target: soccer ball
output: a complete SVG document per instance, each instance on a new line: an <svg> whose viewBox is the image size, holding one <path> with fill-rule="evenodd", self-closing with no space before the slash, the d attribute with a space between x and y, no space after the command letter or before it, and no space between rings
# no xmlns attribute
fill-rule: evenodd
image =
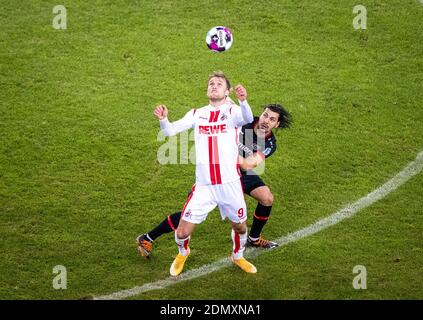
<svg viewBox="0 0 423 320"><path fill-rule="evenodd" d="M208 32L206 36L206 42L209 49L215 52L222 52L226 51L232 46L233 40L233 36L231 32L227 27L221 26L217 26L208 31Z"/></svg>

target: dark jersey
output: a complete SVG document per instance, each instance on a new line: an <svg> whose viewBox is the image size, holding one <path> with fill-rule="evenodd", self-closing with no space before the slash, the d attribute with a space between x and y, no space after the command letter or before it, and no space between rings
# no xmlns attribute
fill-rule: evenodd
<svg viewBox="0 0 423 320"><path fill-rule="evenodd" d="M258 121L259 117L254 117L254 122L244 125L241 130L239 136L239 141L238 145L239 149L239 155L245 158L258 152L264 155L266 158L270 156L275 152L276 148L276 139L273 133L263 139L258 139L258 138L254 130L254 127Z"/></svg>
<svg viewBox="0 0 423 320"><path fill-rule="evenodd" d="M239 155L245 158L252 155L256 153L260 153L266 158L270 156L275 152L276 148L276 140L275 136L271 133L263 139L259 139L254 131L254 127L258 121L259 117L254 117L254 121L250 123L243 126L239 135L239 141L238 145L239 151ZM251 192L257 188L264 186L266 185L261 178L252 170L245 171L241 170L241 182L243 187L244 193L251 195Z"/></svg>

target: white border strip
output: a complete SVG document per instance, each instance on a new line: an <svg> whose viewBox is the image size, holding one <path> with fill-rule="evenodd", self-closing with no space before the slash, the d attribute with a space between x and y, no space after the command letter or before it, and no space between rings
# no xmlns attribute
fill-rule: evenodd
<svg viewBox="0 0 423 320"><path fill-rule="evenodd" d="M314 234L326 228L334 225L347 218L351 217L361 210L380 200L414 176L421 172L423 168L423 151L417 155L415 161L411 162L400 172L387 182L364 197L325 218L324 218L309 226L274 240L281 246L283 246ZM232 264L227 257L215 262L183 273L177 277L169 277L163 280L149 283L126 290L119 291L108 295L95 297L96 300L116 300L123 299L146 292L153 290L162 289L180 282L197 278L209 274L222 268ZM253 249L249 248L246 252L245 256L249 258L253 258L270 251L259 249Z"/></svg>

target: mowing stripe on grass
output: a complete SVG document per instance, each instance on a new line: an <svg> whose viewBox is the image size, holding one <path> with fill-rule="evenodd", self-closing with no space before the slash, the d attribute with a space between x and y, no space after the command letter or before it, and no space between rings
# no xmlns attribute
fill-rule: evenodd
<svg viewBox="0 0 423 320"><path fill-rule="evenodd" d="M369 206L378 201L400 186L423 169L423 151L417 155L415 161L409 163L406 167L387 182L367 195L362 198L327 217L319 220L315 223L297 231L281 237L275 240L280 246L283 246L314 234L328 227L332 226L345 219L351 217L361 210ZM100 296L93 298L99 300L122 299L153 290L162 289L179 282L194 279L209 274L222 268L231 265L228 257L215 262L183 273L177 277L172 277L138 286L131 289L116 292L109 295ZM247 248L245 256L249 258L254 258L269 251L259 249Z"/></svg>

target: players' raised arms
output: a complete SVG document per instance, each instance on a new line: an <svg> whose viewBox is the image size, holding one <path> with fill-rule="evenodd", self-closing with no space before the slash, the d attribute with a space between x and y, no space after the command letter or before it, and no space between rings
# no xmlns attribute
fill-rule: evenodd
<svg viewBox="0 0 423 320"><path fill-rule="evenodd" d="M254 117L250 106L246 100L240 102L241 115L241 119L237 122L237 126L240 127L248 123L252 123L254 121Z"/></svg>
<svg viewBox="0 0 423 320"><path fill-rule="evenodd" d="M173 136L181 132L194 127L195 120L194 115L194 109L190 110L183 118L177 121L170 123L167 117L168 115L168 108L164 105L157 105L153 113L156 118L160 121L160 127L166 136ZM253 122L254 119L251 108L248 103L246 99L247 95L246 89L241 85L237 85L235 88L235 92L241 108L238 109L236 104L228 95L226 98L226 103L235 106L234 113L235 111L235 126L240 127L245 124Z"/></svg>
<svg viewBox="0 0 423 320"><path fill-rule="evenodd" d="M239 106L241 107L241 113L236 119L236 126L241 127L245 124L253 122L254 120L253 111L252 113L251 108L247 101L247 91L242 85L238 84L235 88L235 93L237 98L239 102Z"/></svg>

